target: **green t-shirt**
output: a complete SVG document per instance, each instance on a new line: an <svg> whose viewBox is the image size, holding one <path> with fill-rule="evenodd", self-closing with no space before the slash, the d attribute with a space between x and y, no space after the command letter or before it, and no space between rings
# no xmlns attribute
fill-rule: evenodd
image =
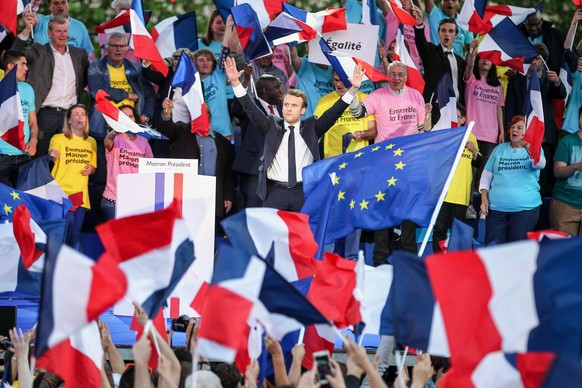
<svg viewBox="0 0 582 388"><path fill-rule="evenodd" d="M577 171L572 175L565 179L556 178L554 189L554 198L576 208L582 209L582 172ZM555 154L554 161L561 161L570 164L582 162L582 140L577 132L566 136L560 141Z"/></svg>

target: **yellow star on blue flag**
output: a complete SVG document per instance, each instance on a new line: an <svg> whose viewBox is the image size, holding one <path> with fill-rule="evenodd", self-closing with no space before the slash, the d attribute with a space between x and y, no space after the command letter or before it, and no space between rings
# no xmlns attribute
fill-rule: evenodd
<svg viewBox="0 0 582 388"><path fill-rule="evenodd" d="M466 127L459 127L434 132L424 133L394 138L359 150L355 153L348 153L319 161L303 169L303 187L305 195L305 204L301 212L309 215L310 225L319 244L327 244L346 236L357 228L373 230L397 226L404 220L410 220L421 226L427 226L434 210L457 155L461 154ZM330 175L337 177L333 182L329 179Z"/></svg>

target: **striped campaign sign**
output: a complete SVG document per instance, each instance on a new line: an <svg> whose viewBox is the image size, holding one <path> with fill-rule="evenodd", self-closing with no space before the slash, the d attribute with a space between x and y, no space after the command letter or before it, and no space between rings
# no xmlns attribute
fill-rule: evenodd
<svg viewBox="0 0 582 388"><path fill-rule="evenodd" d="M195 293L193 285L197 278L206 281L210 281L214 260L215 190L215 177L192 174L165 172L126 174L118 176L117 209L116 218L156 211L168 207L175 198L178 204L179 212L185 220L190 235L194 242L196 259L174 291L170 299L172 308L172 316L176 313L194 315L194 311L190 306ZM179 168L184 168L188 163L197 165L195 160L171 160L163 159L157 163L165 163L159 167L168 171ZM120 315L133 315L133 307L124 303L116 305L114 313Z"/></svg>

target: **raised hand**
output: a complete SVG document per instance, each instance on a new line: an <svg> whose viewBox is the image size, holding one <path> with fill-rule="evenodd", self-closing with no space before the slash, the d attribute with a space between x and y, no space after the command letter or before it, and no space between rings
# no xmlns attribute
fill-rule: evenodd
<svg viewBox="0 0 582 388"><path fill-rule="evenodd" d="M239 79L242 74L243 74L244 70L238 71L237 69L235 60L232 58L227 57L224 62L225 66L225 72L227 77L231 82L233 86L234 87L238 86L240 82Z"/></svg>

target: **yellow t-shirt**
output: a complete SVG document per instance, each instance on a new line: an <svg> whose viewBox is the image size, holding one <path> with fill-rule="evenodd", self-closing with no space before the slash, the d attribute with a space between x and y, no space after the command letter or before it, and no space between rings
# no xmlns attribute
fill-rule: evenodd
<svg viewBox="0 0 582 388"><path fill-rule="evenodd" d="M59 184L64 192L68 195L83 192L83 207L90 209L89 195L88 190L88 175L82 175L81 172L88 164L97 167L96 142L92 137L85 138L73 135L70 140L63 134L56 134L51 138L49 150L54 149L60 153L60 158L56 160L51 173L54 178Z"/></svg>
<svg viewBox="0 0 582 388"><path fill-rule="evenodd" d="M110 75L110 79L111 87L124 90L128 93L134 92L133 88L129 83L126 76L124 64L117 68L107 64L107 67ZM124 105L135 106L135 101L127 99L125 99L117 103L111 100L111 102L117 107Z"/></svg>
<svg viewBox="0 0 582 388"><path fill-rule="evenodd" d="M353 133L357 131L364 131L368 129L368 124L370 120L375 120L374 115L370 115L364 118L358 119L354 118L347 108L336 122L325 134L323 140L324 158L340 155L342 152L342 136L346 133ZM320 98L314 111L314 115L319 117L337 101L340 97L338 93L334 91ZM352 139L346 151L351 152L360 149L369 145L368 140L358 140ZM368 94L358 92L357 94L360 101L364 100Z"/></svg>
<svg viewBox="0 0 582 388"><path fill-rule="evenodd" d="M464 150L452 180L444 202L468 206L470 202L471 191L473 175L472 170L472 163L473 153L465 147ZM477 141L474 135L471 132L468 141L472 142L478 153L479 151Z"/></svg>

